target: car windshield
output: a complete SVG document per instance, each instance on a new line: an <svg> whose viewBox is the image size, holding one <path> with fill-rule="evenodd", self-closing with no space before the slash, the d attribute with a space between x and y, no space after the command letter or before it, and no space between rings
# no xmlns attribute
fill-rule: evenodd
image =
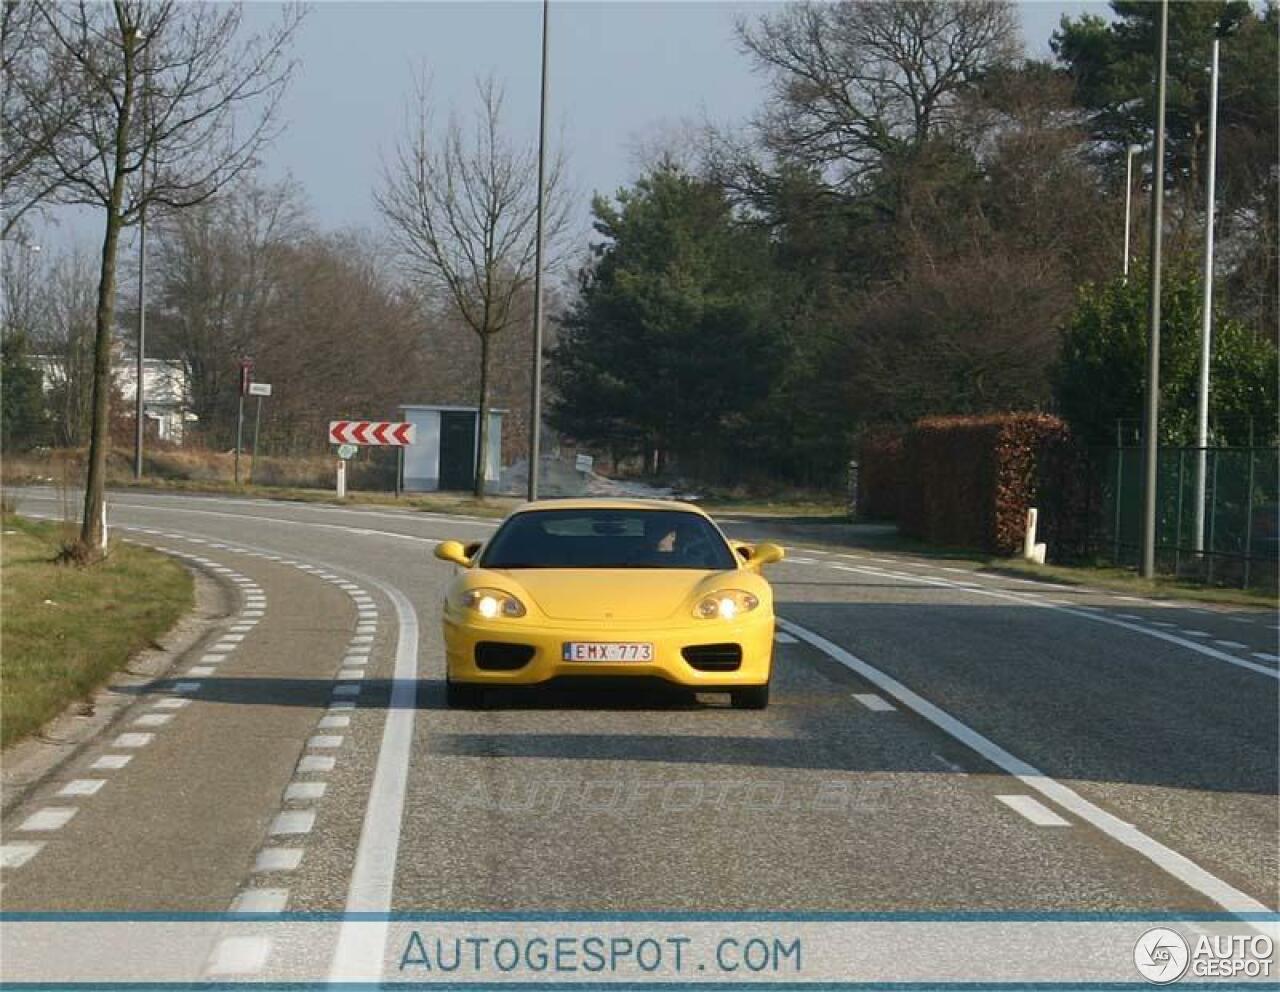
<svg viewBox="0 0 1280 992"><path fill-rule="evenodd" d="M736 567L735 556L715 527L701 515L684 511L600 508L526 511L512 516L498 530L481 555L481 568L662 568L710 570L727 570Z"/></svg>

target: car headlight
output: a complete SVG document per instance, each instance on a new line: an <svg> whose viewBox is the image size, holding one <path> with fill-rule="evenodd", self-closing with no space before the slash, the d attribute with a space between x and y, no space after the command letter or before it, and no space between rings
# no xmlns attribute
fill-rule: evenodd
<svg viewBox="0 0 1280 992"><path fill-rule="evenodd" d="M704 597L698 602L693 611L695 617L702 619L732 619L741 614L749 612L757 608L760 602L754 594L741 590L719 590Z"/></svg>
<svg viewBox="0 0 1280 992"><path fill-rule="evenodd" d="M512 618L521 617L526 614L526 609L518 598L501 590L485 588L468 589L462 596L462 606L476 612L486 619L492 619L500 617Z"/></svg>

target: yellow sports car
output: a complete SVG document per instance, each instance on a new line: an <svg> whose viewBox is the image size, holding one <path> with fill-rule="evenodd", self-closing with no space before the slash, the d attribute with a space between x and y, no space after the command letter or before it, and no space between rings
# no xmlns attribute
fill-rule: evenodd
<svg viewBox="0 0 1280 992"><path fill-rule="evenodd" d="M775 544L730 542L704 512L692 505L666 500L544 500L517 508L484 545L445 541L436 548L436 557L463 567L448 587L442 616L447 659L447 702L452 708L478 705L485 686L540 684L560 677L603 676L655 677L700 691L729 693L735 708L760 709L768 705L775 622L771 587L759 572L764 565L783 559L783 549Z"/></svg>

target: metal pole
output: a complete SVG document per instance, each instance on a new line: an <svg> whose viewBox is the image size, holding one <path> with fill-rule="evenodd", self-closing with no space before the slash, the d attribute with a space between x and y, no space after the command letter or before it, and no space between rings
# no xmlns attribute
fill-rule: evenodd
<svg viewBox="0 0 1280 992"><path fill-rule="evenodd" d="M258 450L259 430L263 398L260 394L257 398L253 438L252 453L248 481L252 485Z"/></svg>
<svg viewBox="0 0 1280 992"><path fill-rule="evenodd" d="M1121 524L1123 485L1123 462L1124 458L1122 424L1121 419L1116 420L1116 466L1114 500L1114 539L1113 564L1117 566L1121 565Z"/></svg>
<svg viewBox="0 0 1280 992"><path fill-rule="evenodd" d="M537 500L539 478L542 371L543 311L544 218L545 206L545 163L549 0L543 0L542 19L541 85L540 93L535 262L534 285L534 315L531 392L529 428L530 441L527 496L530 501Z"/></svg>
<svg viewBox="0 0 1280 992"><path fill-rule="evenodd" d="M1131 144L1126 149L1126 183L1124 229L1124 254L1122 271L1124 280L1127 284L1130 265L1131 222L1132 206L1132 172L1134 155L1140 150L1139 146Z"/></svg>
<svg viewBox="0 0 1280 992"><path fill-rule="evenodd" d="M395 482L395 497L397 500L401 497L403 485L404 457L404 446L402 445L396 447L397 455L397 464Z"/></svg>
<svg viewBox="0 0 1280 992"><path fill-rule="evenodd" d="M137 328L135 408L135 430L134 475L135 479L141 479L143 475L144 420L145 410L145 383L144 372L146 317L146 211L144 206L141 213L139 231L140 235L139 250L139 307ZM142 169L142 182L145 188L145 158Z"/></svg>
<svg viewBox="0 0 1280 992"><path fill-rule="evenodd" d="M1144 426L1144 477L1142 542L1140 573L1143 578L1155 578L1156 503L1158 446L1160 329L1162 226L1162 212L1164 188L1165 100L1167 68L1168 0L1161 0L1156 103L1155 145L1152 162L1153 176L1151 234L1150 311Z"/></svg>
<svg viewBox="0 0 1280 992"><path fill-rule="evenodd" d="M242 446L242 442L244 411L244 395L242 390L238 402L238 410L236 440L234 462L234 481L237 486L240 482L240 457Z"/></svg>
<svg viewBox="0 0 1280 992"><path fill-rule="evenodd" d="M1209 121L1207 182L1205 217L1205 246L1203 278L1202 328L1197 419L1197 453L1195 483L1195 520L1193 532L1194 549L1198 552L1203 551L1204 544L1207 454L1212 323L1212 304L1214 269L1214 234L1217 116L1219 72L1219 39L1215 37L1212 44L1210 112Z"/></svg>

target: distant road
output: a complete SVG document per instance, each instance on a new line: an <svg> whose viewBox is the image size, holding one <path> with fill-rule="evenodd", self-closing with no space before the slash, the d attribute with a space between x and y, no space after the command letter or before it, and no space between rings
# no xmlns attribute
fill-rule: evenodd
<svg viewBox="0 0 1280 992"><path fill-rule="evenodd" d="M128 492L112 494L109 519L119 535L185 555L226 587L225 619L102 738L80 752L4 821L3 896L7 910L340 910L345 909L686 911L843 910L1195 911L1278 908L1277 615L1271 611L1176 605L975 573L964 564L801 546L771 572L785 629L777 647L774 702L761 714L667 696L536 694L473 713L445 710L438 608L450 569L430 556L438 539L483 539L493 521L398 511ZM52 490L18 491L19 512L55 516L61 507ZM759 523L726 528L749 539L767 536Z"/></svg>

